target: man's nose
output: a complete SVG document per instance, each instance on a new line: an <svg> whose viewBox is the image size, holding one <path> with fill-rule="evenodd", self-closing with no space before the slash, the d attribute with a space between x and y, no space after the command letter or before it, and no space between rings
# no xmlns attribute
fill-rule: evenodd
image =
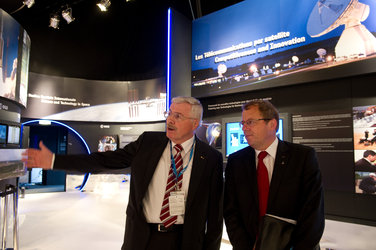
<svg viewBox="0 0 376 250"><path fill-rule="evenodd" d="M168 116L166 120L167 123L174 124L175 122L175 120L171 117L173 116Z"/></svg>

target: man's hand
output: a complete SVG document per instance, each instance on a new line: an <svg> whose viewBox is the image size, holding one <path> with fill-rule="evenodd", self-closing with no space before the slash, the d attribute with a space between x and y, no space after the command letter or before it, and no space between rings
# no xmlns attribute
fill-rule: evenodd
<svg viewBox="0 0 376 250"><path fill-rule="evenodd" d="M42 141L40 141L39 145L40 149L34 149L30 148L25 151L22 155L22 160L26 165L26 167L31 168L42 168L46 170L51 170L52 166L53 153L44 145Z"/></svg>

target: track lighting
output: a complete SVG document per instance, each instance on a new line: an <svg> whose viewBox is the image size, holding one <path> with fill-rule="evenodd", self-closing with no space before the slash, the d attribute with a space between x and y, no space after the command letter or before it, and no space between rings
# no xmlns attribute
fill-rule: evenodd
<svg viewBox="0 0 376 250"><path fill-rule="evenodd" d="M102 0L98 3L97 4L97 5L100 9L102 11L107 11L109 6L111 5L111 4L110 0Z"/></svg>
<svg viewBox="0 0 376 250"><path fill-rule="evenodd" d="M72 17L72 9L69 7L66 8L66 9L62 11L62 16L66 21L68 24L75 20L76 19Z"/></svg>
<svg viewBox="0 0 376 250"><path fill-rule="evenodd" d="M50 19L50 23L49 27L51 27L55 29L59 29L59 22L60 20L58 15L56 14L55 14L51 16Z"/></svg>
<svg viewBox="0 0 376 250"><path fill-rule="evenodd" d="M28 8L32 7L33 4L34 6L35 1L33 0L27 0L23 1L23 4L27 6Z"/></svg>

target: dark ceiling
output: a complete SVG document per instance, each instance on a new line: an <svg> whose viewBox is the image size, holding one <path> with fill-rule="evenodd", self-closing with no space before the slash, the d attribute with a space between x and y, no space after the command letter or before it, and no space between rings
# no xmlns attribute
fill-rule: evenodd
<svg viewBox="0 0 376 250"><path fill-rule="evenodd" d="M96 4L100 0L35 0L35 4L30 8L23 6L23 0L1 0L0 7L15 18L27 31L31 39L30 72L52 75L101 80L139 80L160 77L165 75L167 10L170 7L182 14L189 20L206 15L241 1L241 0L135 0L128 2L124 0L111 0L111 5L108 12L101 12ZM60 20L60 28L56 30L48 26L51 14L58 12L69 5L72 9L72 14L75 19L72 23L68 24L64 20Z"/></svg>

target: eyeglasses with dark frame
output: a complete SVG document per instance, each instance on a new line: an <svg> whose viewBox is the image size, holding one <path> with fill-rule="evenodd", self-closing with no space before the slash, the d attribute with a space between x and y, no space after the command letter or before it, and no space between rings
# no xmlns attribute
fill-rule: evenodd
<svg viewBox="0 0 376 250"><path fill-rule="evenodd" d="M183 114L175 112L169 111L165 111L164 113L164 117L167 119L170 115L174 120L178 121L182 121L188 119L196 119L198 118L184 116Z"/></svg>
<svg viewBox="0 0 376 250"><path fill-rule="evenodd" d="M249 120L239 122L239 125L241 128L246 127L251 127L255 126L257 122L262 120L264 121L268 121L273 119L267 118L261 118L259 119L247 119Z"/></svg>

